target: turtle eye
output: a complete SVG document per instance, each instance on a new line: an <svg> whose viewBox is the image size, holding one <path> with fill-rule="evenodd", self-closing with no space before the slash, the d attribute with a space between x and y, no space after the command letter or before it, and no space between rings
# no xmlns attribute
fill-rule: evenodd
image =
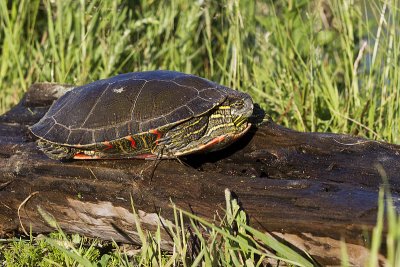
<svg viewBox="0 0 400 267"><path fill-rule="evenodd" d="M231 107L238 110L242 109L244 106L244 102L242 101L237 101L233 103L232 103Z"/></svg>

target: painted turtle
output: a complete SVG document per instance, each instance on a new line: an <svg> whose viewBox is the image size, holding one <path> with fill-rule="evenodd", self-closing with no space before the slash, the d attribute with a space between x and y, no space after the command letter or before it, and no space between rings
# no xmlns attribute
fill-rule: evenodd
<svg viewBox="0 0 400 267"><path fill-rule="evenodd" d="M123 74L107 79L96 81L73 89L62 96L53 104L41 120L30 128L31 132L39 138L38 145L47 156L53 159L58 159L143 158L172 158L200 151L214 151L227 146L245 133L251 127L247 120L253 111L253 103L250 96L196 76L172 71L149 71Z"/></svg>

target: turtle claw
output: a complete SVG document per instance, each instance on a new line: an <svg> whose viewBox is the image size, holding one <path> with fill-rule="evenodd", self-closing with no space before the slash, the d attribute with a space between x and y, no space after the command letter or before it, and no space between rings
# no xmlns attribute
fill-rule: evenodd
<svg viewBox="0 0 400 267"><path fill-rule="evenodd" d="M49 158L57 160L67 160L72 159L77 152L76 149L68 147L62 146L48 142L43 141L39 140L41 141L38 141L38 146L41 151L46 154Z"/></svg>
<svg viewBox="0 0 400 267"><path fill-rule="evenodd" d="M172 138L170 136L166 136L162 138L156 140L155 143L156 141L158 145L167 145L171 143Z"/></svg>

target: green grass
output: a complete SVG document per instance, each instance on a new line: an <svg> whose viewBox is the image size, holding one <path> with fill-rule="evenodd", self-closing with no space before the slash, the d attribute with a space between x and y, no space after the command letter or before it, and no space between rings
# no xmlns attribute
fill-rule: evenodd
<svg viewBox="0 0 400 267"><path fill-rule="evenodd" d="M82 84L124 72L160 69L170 69L196 74L239 90L249 92L274 120L281 124L297 130L348 133L400 144L400 91L399 50L399 1L335 0L240 1L236 0L210 1L163 0L156 1L56 0L24 0L16 1L0 0L0 114L17 103L31 83L44 81L61 83ZM66 236L1 243L0 260L11 264L14 259L17 266L29 265L29 262L48 264L56 262L62 265L77 266L81 257L91 263L108 261L111 266L128 265L136 261L148 263L162 262L166 264L177 261L185 265L187 258L184 234L178 235L176 255L164 255L157 245L158 237L143 233L144 240L150 240L140 250L140 255L129 259L116 245L108 256L101 256L97 240L85 246L82 237L77 244ZM204 228L211 229L211 239L203 240L201 254L190 263L219 262L231 264L249 259L249 263L257 264L257 259L270 257L258 245L226 234L229 226L210 226L200 219L191 217L193 223L202 222ZM400 225L398 216L388 201L387 208L389 232L385 240L389 262L394 266L400 262ZM383 212L381 207L377 228L373 235L372 249L376 257L380 245ZM72 242L74 249L67 250L56 241ZM216 251L217 241L232 250ZM275 244L264 236L259 236L261 244ZM371 259L371 266L375 265L375 259ZM344 246L341 254L347 255ZM178 211L178 223L182 215Z"/></svg>
<svg viewBox="0 0 400 267"><path fill-rule="evenodd" d="M40 81L80 84L124 72L159 69L170 69L197 74L234 88L249 92L275 120L297 130L343 132L399 143L399 123L400 119L398 59L400 48L399 36L396 32L399 22L398 1L305 0L297 1L241 1L235 0L213 1L189 1L180 0L142 1L28 0L14 1L0 0L0 111L4 112L18 101L23 93L32 83Z"/></svg>

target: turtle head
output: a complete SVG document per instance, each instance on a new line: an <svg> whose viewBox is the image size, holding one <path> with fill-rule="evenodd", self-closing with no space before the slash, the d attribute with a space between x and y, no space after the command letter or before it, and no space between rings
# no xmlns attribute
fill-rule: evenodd
<svg viewBox="0 0 400 267"><path fill-rule="evenodd" d="M242 93L239 97L235 97L231 99L229 104L231 112L232 120L236 127L240 127L247 122L248 118L252 115L253 111L253 102L250 96L246 94Z"/></svg>
<svg viewBox="0 0 400 267"><path fill-rule="evenodd" d="M250 129L251 125L248 121L249 117L253 114L253 102L250 96L241 92L231 90L229 94L222 103L201 116L195 117L179 125L172 129L165 135L168 137L160 141L166 145L168 150L176 156L179 156L191 153L195 151L214 151L226 147L245 134Z"/></svg>

